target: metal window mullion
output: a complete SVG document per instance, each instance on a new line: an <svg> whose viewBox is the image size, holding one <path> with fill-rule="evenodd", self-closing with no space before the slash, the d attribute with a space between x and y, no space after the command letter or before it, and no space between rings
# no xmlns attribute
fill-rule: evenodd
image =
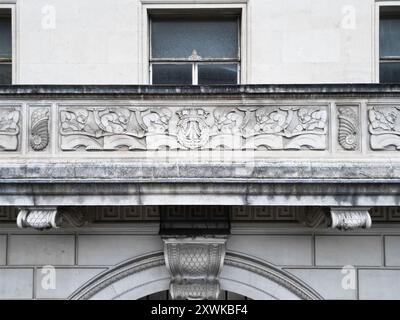
<svg viewBox="0 0 400 320"><path fill-rule="evenodd" d="M192 71L192 85L198 85L198 62L194 62L193 64Z"/></svg>

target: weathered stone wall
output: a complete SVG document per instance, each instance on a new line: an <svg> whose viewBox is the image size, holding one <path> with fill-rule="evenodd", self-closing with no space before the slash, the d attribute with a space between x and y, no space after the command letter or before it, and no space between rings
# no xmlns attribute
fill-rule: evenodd
<svg viewBox="0 0 400 320"><path fill-rule="evenodd" d="M282 222L278 223L234 223L227 245L228 252L244 254L271 264L293 275L313 289L325 299L399 299L400 271L400 232L396 223L377 223L371 230L344 233L320 228L313 229L305 228L298 224ZM15 228L13 224L2 224L0 230L0 299L65 299L97 275L116 266L126 260L163 250L162 242L158 234L158 225L153 223L147 224L124 223L124 224L97 223L89 227L78 230L71 229L48 232L22 231ZM42 273L42 266L50 265L56 267L56 290L44 290L41 284L48 273ZM346 274L342 272L344 266L354 266L355 288L346 290L341 285ZM245 283L252 284L253 279L244 273L241 280ZM164 265L159 271L167 273ZM231 272L231 267L227 266L224 270ZM150 272L148 281L153 280ZM223 269L222 276L226 277Z"/></svg>
<svg viewBox="0 0 400 320"><path fill-rule="evenodd" d="M341 0L331 1L309 0L288 0L282 1L268 0L198 1L190 0L180 3L176 1L102 0L70 1L50 0L22 1L16 0L16 67L15 82L19 84L148 84L148 24L146 8L242 8L244 17L242 25L242 83L371 83L377 81L375 53L377 42L375 36L378 24L375 18L375 0Z"/></svg>

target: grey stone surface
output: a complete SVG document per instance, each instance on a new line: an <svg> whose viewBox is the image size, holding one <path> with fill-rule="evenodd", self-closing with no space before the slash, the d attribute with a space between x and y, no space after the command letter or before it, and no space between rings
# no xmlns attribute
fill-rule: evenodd
<svg viewBox="0 0 400 320"><path fill-rule="evenodd" d="M55 266L60 265L73 265L75 261L75 239L73 235L9 235L8 261L9 265L37 265L42 266L47 265L51 265Z"/></svg>
<svg viewBox="0 0 400 320"><path fill-rule="evenodd" d="M7 236L5 235L0 235L0 265L5 265L6 263L7 245Z"/></svg>
<svg viewBox="0 0 400 320"><path fill-rule="evenodd" d="M153 252L162 251L163 249L163 244L159 236L141 236L119 235L80 235L78 242L78 265L97 265L101 266L114 265L122 262L127 259Z"/></svg>
<svg viewBox="0 0 400 320"><path fill-rule="evenodd" d="M382 266L382 244L381 237L377 236L363 236L315 236L315 253L316 265L323 266L338 266L342 267L347 265L358 266Z"/></svg>
<svg viewBox="0 0 400 320"><path fill-rule="evenodd" d="M65 299L69 297L72 293L78 289L88 281L106 269L97 269L75 268L61 269L63 268L56 268L55 271L56 278L55 283L55 289L44 289L47 287L40 285L44 280L45 284L47 273L42 273L42 269L36 269L36 298L41 299Z"/></svg>
<svg viewBox="0 0 400 320"><path fill-rule="evenodd" d="M227 250L241 253L259 258L276 265L312 265L312 247L311 236L297 236L287 235L285 236L273 235L271 236L231 236L227 243Z"/></svg>
<svg viewBox="0 0 400 320"><path fill-rule="evenodd" d="M400 266L400 236L386 236L385 239L385 262L386 266Z"/></svg>
<svg viewBox="0 0 400 320"><path fill-rule="evenodd" d="M341 272L342 269L290 269L286 271L291 273L307 284L315 290L325 299L357 299L357 294L356 290L351 289L345 290L342 286L342 281L344 276Z"/></svg>
<svg viewBox="0 0 400 320"><path fill-rule="evenodd" d="M281 182L265 180L261 180L257 183L241 179L229 182L217 181L208 181L205 177L203 182L187 183L167 179L163 182L155 183L122 183L116 180L111 184L112 178L110 177L109 183L90 183L84 179L80 183L24 184L7 184L0 188L0 205L27 206L86 206L161 205L217 205L232 205L321 206L399 206L400 184L390 183L385 184L359 183L355 181L351 183L335 183L327 181L323 183L301 183L291 180Z"/></svg>
<svg viewBox="0 0 400 320"><path fill-rule="evenodd" d="M282 96L287 96L299 94L312 95L318 94L326 96L334 94L344 94L356 96L362 95L387 94L400 94L400 86L393 84L389 85L385 84L339 84L278 84L266 85L262 84L252 85L194 86L167 86L145 85L38 85L26 85L0 86L0 96L35 96L42 97L43 95L55 97L59 96L94 95L107 95L112 97L119 96L128 96L132 95L141 96L164 95L170 96L174 95L178 96L195 94L200 95L217 95L221 94L230 95L239 95L241 98L244 94L255 95L259 94L268 95L276 94Z"/></svg>
<svg viewBox="0 0 400 320"><path fill-rule="evenodd" d="M33 299L33 269L0 269L0 299Z"/></svg>
<svg viewBox="0 0 400 320"><path fill-rule="evenodd" d="M388 300L393 299L397 300L400 299L400 270L359 270L359 299L367 299Z"/></svg>

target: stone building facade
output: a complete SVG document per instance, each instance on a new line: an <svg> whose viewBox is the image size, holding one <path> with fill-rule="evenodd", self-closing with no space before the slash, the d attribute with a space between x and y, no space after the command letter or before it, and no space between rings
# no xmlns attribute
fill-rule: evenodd
<svg viewBox="0 0 400 320"><path fill-rule="evenodd" d="M0 223L0 299L400 299L400 83L400 14L399 1L346 0L214 0L94 0L78 1L50 0L0 0Z"/></svg>

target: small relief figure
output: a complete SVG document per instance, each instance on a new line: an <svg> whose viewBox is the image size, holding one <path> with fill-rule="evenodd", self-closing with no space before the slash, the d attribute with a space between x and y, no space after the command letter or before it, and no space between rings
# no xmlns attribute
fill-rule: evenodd
<svg viewBox="0 0 400 320"><path fill-rule="evenodd" d="M271 112L270 109L265 108L261 108L256 111L256 117L257 123L255 127L256 132L266 133L270 134L282 132L287 126L288 112L279 109Z"/></svg>
<svg viewBox="0 0 400 320"><path fill-rule="evenodd" d="M214 112L214 116L215 122L218 132L225 134L231 134L240 133L242 124L243 124L244 117L243 113L239 111L235 108L217 108Z"/></svg>
<svg viewBox="0 0 400 320"><path fill-rule="evenodd" d="M302 108L297 112L299 123L295 129L295 132L312 131L321 131L326 132L327 112L324 110L319 110Z"/></svg>
<svg viewBox="0 0 400 320"><path fill-rule="evenodd" d="M62 131L67 132L72 132L76 131L79 132L84 131L85 128L87 124L89 116L89 111L85 109L77 109L79 110L69 111L62 111L61 114L61 125Z"/></svg>
<svg viewBox="0 0 400 320"><path fill-rule="evenodd" d="M127 131L127 126L129 119L129 110L123 111L125 110L114 110L110 109L102 110L97 110L93 110L95 116L95 120L100 129L107 133L122 134Z"/></svg>
<svg viewBox="0 0 400 320"><path fill-rule="evenodd" d="M19 123L19 112L15 110L11 111L8 110L8 111L4 113L0 113L0 132L14 134L18 134L19 132L18 121Z"/></svg>
<svg viewBox="0 0 400 320"><path fill-rule="evenodd" d="M170 122L171 116L171 112L167 109L163 108L165 109L156 109L158 110L153 109L149 110L146 114L142 115L142 117L143 123L145 127L146 133L152 134L156 133L158 134L162 134L168 132L169 120Z"/></svg>
<svg viewBox="0 0 400 320"><path fill-rule="evenodd" d="M371 132L372 134L374 130L381 131L391 131L400 132L400 108L392 107L388 108L382 108L380 112L377 108L372 108L369 112L369 116Z"/></svg>

